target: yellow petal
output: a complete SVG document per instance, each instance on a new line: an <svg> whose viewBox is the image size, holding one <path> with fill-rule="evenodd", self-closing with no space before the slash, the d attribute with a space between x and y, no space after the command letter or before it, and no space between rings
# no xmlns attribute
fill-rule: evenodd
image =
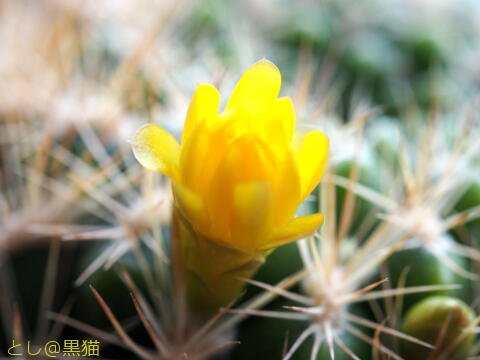
<svg viewBox="0 0 480 360"><path fill-rule="evenodd" d="M301 198L305 199L318 184L326 168L328 152L328 139L324 133L315 130L308 133L304 138L300 148L296 155L297 161L301 182Z"/></svg>
<svg viewBox="0 0 480 360"><path fill-rule="evenodd" d="M254 134L251 129L252 117L245 111L241 108L235 108L235 109L224 112L218 116L218 120L214 123L210 122L207 129L208 135L208 142L209 149L201 163L201 173L197 178L197 182L199 177L203 180L203 189L209 184L224 154L229 146L239 138L244 137L248 134L252 134L254 138L258 140L259 144L253 145L262 147L264 153L268 153L270 157L273 157L267 144ZM238 158L238 163L241 164L244 160ZM202 153L202 149L198 152Z"/></svg>
<svg viewBox="0 0 480 360"><path fill-rule="evenodd" d="M212 232L218 238L228 242L231 242L231 222L234 216L234 192L237 186L243 183L256 182L262 182L271 183L274 176L274 170L276 166L275 159L264 142L259 139L252 134L247 134L238 138L227 147L207 188L205 196L207 212L211 220Z"/></svg>
<svg viewBox="0 0 480 360"><path fill-rule="evenodd" d="M248 111L253 114L263 109L271 103L278 95L281 85L281 75L279 70L274 64L267 60L263 59L251 66L244 74L237 84L227 105L226 110L239 106L243 107Z"/></svg>
<svg viewBox="0 0 480 360"><path fill-rule="evenodd" d="M274 222L276 226L280 226L284 224L295 215L297 209L302 200L301 197L301 185L297 165L294 157L291 151L286 151L283 155L283 159L279 160L274 179Z"/></svg>
<svg viewBox="0 0 480 360"><path fill-rule="evenodd" d="M180 158L180 169L182 182L191 189L199 193L203 193L206 186L210 183L212 176L225 152L227 145L242 133L238 127L241 122L237 121L231 121L231 117L240 111L235 110L216 115L214 121L200 120L187 141L182 146ZM244 128L243 133L247 132Z"/></svg>
<svg viewBox="0 0 480 360"><path fill-rule="evenodd" d="M193 130L189 139L182 146L180 158L180 162L181 182L194 191L199 192L204 180L202 173L209 165L206 161L212 144L210 131L209 133L206 120L201 120Z"/></svg>
<svg viewBox="0 0 480 360"><path fill-rule="evenodd" d="M184 144L200 120L210 119L218 114L218 110L220 99L220 95L215 87L209 84L200 84L197 88L191 100L187 114L184 126L182 138L182 144Z"/></svg>
<svg viewBox="0 0 480 360"><path fill-rule="evenodd" d="M178 179L178 167L180 152L180 147L173 136L159 126L154 124L147 124L139 129L131 141L132 148L135 156L140 163L146 168L152 170L156 170L174 179Z"/></svg>
<svg viewBox="0 0 480 360"><path fill-rule="evenodd" d="M272 209L273 205L272 198L272 189L271 184L264 182L250 182L237 185L234 191L232 226L232 242L237 247L245 251L251 251L261 244L259 243L265 239L271 230L272 226Z"/></svg>
<svg viewBox="0 0 480 360"><path fill-rule="evenodd" d="M204 233L209 230L209 221L204 206L202 198L186 187L176 182L172 182L172 186L175 199L175 203L181 213L197 231Z"/></svg>
<svg viewBox="0 0 480 360"><path fill-rule="evenodd" d="M277 231L271 239L261 250L266 251L291 242L308 236L313 234L322 224L324 219L323 214L318 213L310 215L301 217L294 218L288 223Z"/></svg>
<svg viewBox="0 0 480 360"><path fill-rule="evenodd" d="M295 121L295 117L293 105L289 98L276 99L265 109L256 115L252 123L254 130L268 146L271 152L275 155L277 164L273 178L274 214L274 224L278 225L282 225L295 215L296 210L301 201L300 196L300 182L296 160L293 155L291 147L291 141L293 136Z"/></svg>
<svg viewBox="0 0 480 360"><path fill-rule="evenodd" d="M293 104L290 98L281 98L273 101L269 107L256 115L253 123L257 132L261 133L265 141L273 148L277 151L283 152L290 147L294 131L295 123L295 114Z"/></svg>

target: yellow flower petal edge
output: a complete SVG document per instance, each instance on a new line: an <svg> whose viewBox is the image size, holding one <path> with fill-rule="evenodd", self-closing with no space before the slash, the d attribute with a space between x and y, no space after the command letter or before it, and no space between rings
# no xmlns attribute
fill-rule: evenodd
<svg viewBox="0 0 480 360"><path fill-rule="evenodd" d="M314 130L304 135L299 143L294 141L295 125L295 113L292 101L287 97L279 98L281 75L277 67L267 60L261 60L249 68L238 82L224 111L219 113L220 95L213 85L199 84L192 98L186 116L181 145L169 134L159 126L150 124L140 128L132 140L132 148L137 159L146 168L158 171L171 178L174 196L173 237L180 245L188 275L188 291L191 302L204 313L217 309L239 293L243 285L238 279L252 276L270 252L279 246L313 234L323 221L323 214L295 217L299 205L318 184L325 170L328 156L328 139L322 132Z"/></svg>
<svg viewBox="0 0 480 360"><path fill-rule="evenodd" d="M131 141L132 149L137 160L146 168L152 170L156 170L176 180L179 175L178 167L180 152L180 146L173 136L159 126L154 124L147 124L140 128L134 137Z"/></svg>
<svg viewBox="0 0 480 360"><path fill-rule="evenodd" d="M270 250L282 245L311 235L323 224L324 218L323 214L318 213L310 215L294 218L288 223L281 228L276 231L270 241L271 242L266 243L263 250Z"/></svg>
<svg viewBox="0 0 480 360"><path fill-rule="evenodd" d="M300 150L296 153L297 162L301 179L302 194L300 198L305 199L318 184L325 170L328 152L328 139L325 134L319 131L310 131L304 138Z"/></svg>
<svg viewBox="0 0 480 360"><path fill-rule="evenodd" d="M248 112L256 113L266 107L278 97L281 85L281 75L279 70L274 64L264 58L248 69L237 84L227 105L226 110L239 106L244 107Z"/></svg>
<svg viewBox="0 0 480 360"><path fill-rule="evenodd" d="M183 131L182 142L185 143L195 127L202 120L214 118L218 111L220 96L217 89L213 85L207 84L202 84L198 86L192 99L187 114Z"/></svg>

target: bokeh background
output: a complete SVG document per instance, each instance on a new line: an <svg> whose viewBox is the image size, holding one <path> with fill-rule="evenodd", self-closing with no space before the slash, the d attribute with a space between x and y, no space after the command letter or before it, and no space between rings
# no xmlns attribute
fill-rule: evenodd
<svg viewBox="0 0 480 360"><path fill-rule="evenodd" d="M167 182L158 175L143 172L132 155L128 141L140 125L154 121L180 138L188 102L198 83L213 82L223 95L223 104L241 74L258 59L266 58L278 65L283 77L282 95L293 97L299 128L321 128L332 138L332 164L338 174L349 177L353 160L360 162L359 184L393 197L401 192L398 154L402 145L410 155L418 152L430 132L436 137L428 158L415 171L428 173L432 181L446 175L450 190L440 215L480 207L479 113L477 96L480 85L480 2L473 0L367 0L281 1L105 0L93 1L43 0L0 0L0 319L0 354L6 355L13 338L29 340L39 345L55 339L98 337L101 331L113 333L111 326L87 285L93 284L141 343L149 343L139 326L127 289L119 274L126 267L141 287L148 288L150 279L139 273L154 262L156 280L168 281L170 195ZM236 332L243 344L221 357L236 359L278 359L298 329L287 321L247 319ZM290 245L275 252L256 278L267 283L275 283L302 267L296 246ZM466 282L465 292L457 295L476 310L478 299L475 281L443 274L446 267L427 254L417 253L408 256L428 266L417 273L433 272L426 284ZM351 238L362 237L381 221L375 206L362 199L353 210ZM474 219L447 234L452 240L476 249L480 240L480 222ZM115 339L117 345L105 345L106 358L133 359L131 353ZM446 159L458 141L462 148L453 171L446 171ZM315 195L300 211L315 211ZM476 266L467 259L464 268L475 274ZM245 296L255 296L261 290L251 286ZM345 193L337 189L339 205L345 201ZM298 359L309 358L308 343ZM404 256L398 266L410 265ZM430 217L416 214L430 224Z"/></svg>

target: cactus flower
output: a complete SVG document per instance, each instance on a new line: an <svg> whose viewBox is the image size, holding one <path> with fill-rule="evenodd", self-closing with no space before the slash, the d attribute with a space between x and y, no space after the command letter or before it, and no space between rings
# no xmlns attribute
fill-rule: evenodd
<svg viewBox="0 0 480 360"><path fill-rule="evenodd" d="M281 85L281 76L277 66L266 60L261 60L250 67L237 84L224 111L219 113L220 96L214 85L200 84L194 93L186 117L181 144L169 133L157 125L149 124L139 129L132 140L133 151L139 162L146 168L159 171L171 179L174 196L174 237L181 242L185 265L191 275L188 285L191 298L211 308L220 306L239 293L242 287L239 277L251 277L271 251L277 247L313 233L323 222L323 214L295 217L296 209L318 184L326 167L329 139L321 132L315 130L301 136L295 133L295 114L292 102L288 97L278 97Z"/></svg>

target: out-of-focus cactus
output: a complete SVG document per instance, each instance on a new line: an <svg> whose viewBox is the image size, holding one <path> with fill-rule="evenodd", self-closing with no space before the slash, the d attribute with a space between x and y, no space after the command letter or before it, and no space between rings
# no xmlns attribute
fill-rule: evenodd
<svg viewBox="0 0 480 360"><path fill-rule="evenodd" d="M127 286L122 280L121 275L122 271L127 271L134 281L137 286L142 292L147 293L145 284L145 280L139 265L134 256L130 253L118 260L108 269L101 268L97 270L82 284L75 289L76 301L72 311L71 316L76 319L82 319L83 322L101 329L107 329L110 323L92 294L90 286L93 286L98 292L102 294L106 302L110 304L111 310L118 315L120 321L130 318L136 314L135 309L130 296L130 291ZM75 272L77 277L106 249L105 244L97 243L87 243L82 245L76 264L77 268Z"/></svg>
<svg viewBox="0 0 480 360"><path fill-rule="evenodd" d="M439 296L434 296L425 299L414 306L405 316L402 327L403 331L410 335L435 345L435 349L425 349L410 343L404 343L402 347L402 354L406 359L413 360L427 359L444 360L462 360L467 358L470 354L472 350L475 337L473 330L475 323L475 314L471 308L463 302L453 297Z"/></svg>
<svg viewBox="0 0 480 360"><path fill-rule="evenodd" d="M429 252L421 248L411 249L401 250L395 253L387 260L387 264L391 282L397 286L402 276L405 276L405 286L412 286L435 285L458 285L459 289L447 289L434 291L434 294L443 295L452 295L460 297L464 300L469 300L471 293L471 285L470 281L460 276L449 268ZM418 294L407 295L404 300L404 306L408 307L426 297L432 293ZM468 269L468 261L460 256L454 256L452 260L461 268Z"/></svg>
<svg viewBox="0 0 480 360"><path fill-rule="evenodd" d="M367 130L367 137L374 152L379 162L376 163L376 167L380 177L387 176L400 167L400 158L401 132L402 130L398 119L384 116L373 119L368 125Z"/></svg>
<svg viewBox="0 0 480 360"><path fill-rule="evenodd" d="M455 206L455 210L460 212L480 206L480 180L472 179L470 184L464 193ZM480 244L480 218L477 219L469 222L465 223L465 227L468 231L466 237L464 233L463 234L461 228L458 233L458 234L462 239L475 241L477 245Z"/></svg>
<svg viewBox="0 0 480 360"><path fill-rule="evenodd" d="M355 182L370 189L375 190L379 189L379 178L375 166L374 157L369 151L367 156L359 159L349 159L339 162L335 167L335 174L347 179L355 176ZM354 210L352 217L352 224L349 231L353 235L360 231L368 232L374 227L376 220L368 224L365 223L375 216L375 205L361 197L355 197ZM337 217L339 220L346 209L347 191L344 187L337 186L336 190L337 196Z"/></svg>
<svg viewBox="0 0 480 360"><path fill-rule="evenodd" d="M251 317L240 325L238 331L238 337L244 346L237 346L232 353L232 360L277 358L280 359L286 354L285 345L291 345L306 329L305 324L301 322L296 322L286 319ZM334 335L343 343L341 344L361 359L368 359L371 353L371 349L369 345L346 331L340 331ZM314 344L314 338L310 337L302 344L291 358L294 360L307 360L312 359L312 351ZM293 306L292 302L284 299L278 299L266 308L270 311L280 311L285 306ZM347 360L352 357L344 351L340 345L336 344L334 346L335 359L342 360ZM323 343L319 352L314 360L330 359L329 348L326 343ZM351 312L359 316L364 316L361 306L351 310ZM371 335L370 331L365 333Z"/></svg>

